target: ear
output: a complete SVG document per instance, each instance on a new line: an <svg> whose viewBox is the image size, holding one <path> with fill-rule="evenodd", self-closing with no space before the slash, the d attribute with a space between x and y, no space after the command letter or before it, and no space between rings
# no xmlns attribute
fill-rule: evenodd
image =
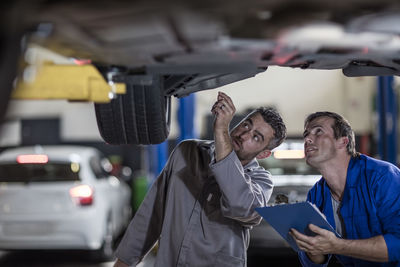
<svg viewBox="0 0 400 267"><path fill-rule="evenodd" d="M344 136L345 137L341 137L337 140L338 148L342 148L346 149L347 145L349 142L349 141L348 137Z"/></svg>
<svg viewBox="0 0 400 267"><path fill-rule="evenodd" d="M257 159L261 159L268 158L271 154L272 152L269 150L265 150L261 152L256 156Z"/></svg>

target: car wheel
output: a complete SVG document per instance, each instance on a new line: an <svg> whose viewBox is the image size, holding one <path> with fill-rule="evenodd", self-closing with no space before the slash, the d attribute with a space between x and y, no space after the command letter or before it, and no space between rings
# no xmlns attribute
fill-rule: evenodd
<svg viewBox="0 0 400 267"><path fill-rule="evenodd" d="M127 92L123 95L119 95L109 103L105 104L95 104L95 111L100 134L105 141L110 144L157 144L163 142L168 137L170 124L171 110L171 96L164 96L163 84L161 78L154 78L150 85L127 83Z"/></svg>
<svg viewBox="0 0 400 267"><path fill-rule="evenodd" d="M92 253L92 260L98 262L109 261L113 259L114 255L114 245L113 228L112 223L110 217L107 221L105 234L103 238L103 242L101 247L97 250Z"/></svg>

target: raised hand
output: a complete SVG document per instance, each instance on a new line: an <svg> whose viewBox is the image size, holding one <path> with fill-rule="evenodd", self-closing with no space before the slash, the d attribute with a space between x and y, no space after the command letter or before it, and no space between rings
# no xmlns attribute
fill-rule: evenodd
<svg viewBox="0 0 400 267"><path fill-rule="evenodd" d="M229 132L229 125L236 111L236 109L230 97L223 92L219 92L217 99L211 110L214 115L215 113L214 127L215 153L216 161L219 161L225 158L233 149Z"/></svg>
<svg viewBox="0 0 400 267"><path fill-rule="evenodd" d="M217 100L212 107L211 111L216 117L214 123L214 131L223 130L229 130L229 125L236 111L235 105L233 103L230 97L224 93L222 92L218 92Z"/></svg>

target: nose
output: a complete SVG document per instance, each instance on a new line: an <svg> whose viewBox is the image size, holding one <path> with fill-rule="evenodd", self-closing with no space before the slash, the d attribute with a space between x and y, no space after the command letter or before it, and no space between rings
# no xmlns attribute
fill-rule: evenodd
<svg viewBox="0 0 400 267"><path fill-rule="evenodd" d="M312 142L312 140L308 134L304 139L304 145L309 144L313 143Z"/></svg>
<svg viewBox="0 0 400 267"><path fill-rule="evenodd" d="M245 140L249 138L250 134L250 132L249 131L245 131L243 132L239 135L240 139Z"/></svg>

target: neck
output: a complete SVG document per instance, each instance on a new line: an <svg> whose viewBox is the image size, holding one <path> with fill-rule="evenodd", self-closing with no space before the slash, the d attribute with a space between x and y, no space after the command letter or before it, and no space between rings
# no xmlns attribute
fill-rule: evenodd
<svg viewBox="0 0 400 267"><path fill-rule="evenodd" d="M243 167L248 164L251 160L240 160L241 164Z"/></svg>
<svg viewBox="0 0 400 267"><path fill-rule="evenodd" d="M344 190L346 185L347 173L348 166L351 158L351 156L347 154L336 158L335 160L327 162L327 163L319 168L320 173L321 173L328 185L331 191L332 196L338 201L342 200Z"/></svg>

